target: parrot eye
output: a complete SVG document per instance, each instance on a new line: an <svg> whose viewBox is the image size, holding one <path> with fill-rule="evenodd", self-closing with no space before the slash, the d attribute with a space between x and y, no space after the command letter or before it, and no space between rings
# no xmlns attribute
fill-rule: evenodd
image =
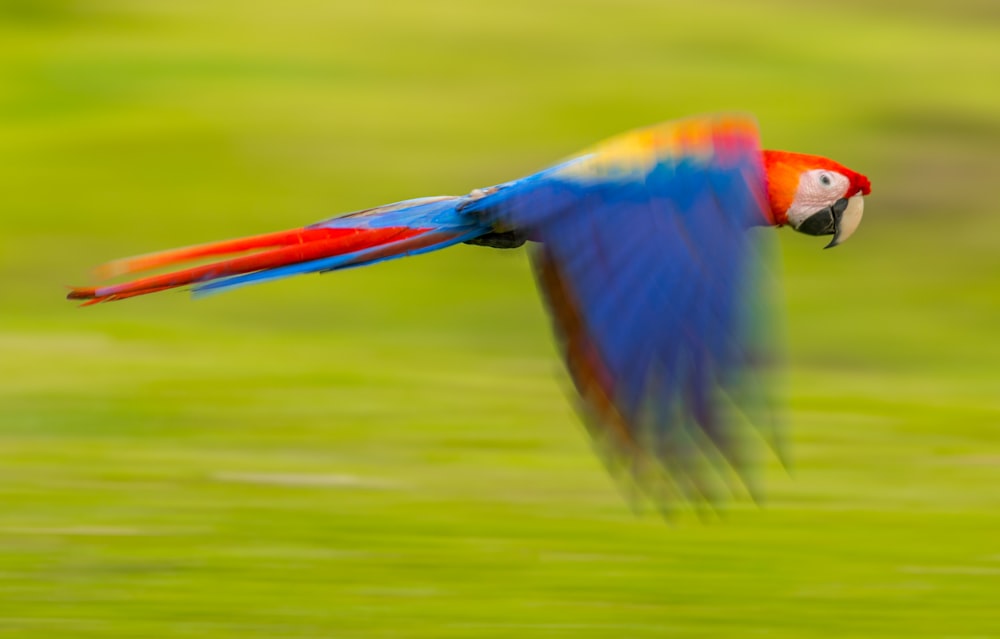
<svg viewBox="0 0 1000 639"><path fill-rule="evenodd" d="M820 183L824 186L829 186L832 184L832 180L831 176L827 173L821 173L819 177Z"/></svg>

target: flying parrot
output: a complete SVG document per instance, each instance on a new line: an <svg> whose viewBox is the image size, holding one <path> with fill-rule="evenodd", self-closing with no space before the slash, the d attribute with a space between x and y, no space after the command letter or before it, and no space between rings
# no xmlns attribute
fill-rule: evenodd
<svg viewBox="0 0 1000 639"><path fill-rule="evenodd" d="M750 116L723 114L683 119L625 133L533 175L456 196L425 197L384 205L286 231L193 246L113 261L97 270L102 277L114 277L197 260L215 260L193 267L116 284L72 288L67 298L93 305L191 285L196 295L307 273L329 272L437 250L461 243L508 249L530 242L532 264L587 426L611 466L661 503L684 500L717 502L745 487L753 497L757 494L748 472L754 467L755 442L776 443L775 408L767 370L775 363L774 341L766 338L769 326L761 326L763 248L759 227L789 227L812 236L832 235L827 249L847 240L859 225L870 186L868 178L820 156L761 149L755 121Z"/></svg>

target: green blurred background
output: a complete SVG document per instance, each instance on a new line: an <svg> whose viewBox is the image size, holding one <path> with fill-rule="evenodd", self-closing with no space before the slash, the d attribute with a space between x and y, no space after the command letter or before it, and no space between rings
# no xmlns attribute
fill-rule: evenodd
<svg viewBox="0 0 1000 639"><path fill-rule="evenodd" d="M15 637L991 637L1000 634L1000 223L996 210L1000 155L1000 6L994 0L789 2L525 1L327 2L4 0L0 13L0 635ZM770 468L764 507L735 503L721 522L635 516L595 456L566 399L566 387L523 254L466 247L367 269L250 288L192 303L181 293L80 310L63 300L64 284L89 282L88 268L112 257L300 225L341 212L413 196L461 192L532 172L612 133L688 114L731 108L757 114L766 146L827 155L871 176L874 187L862 228L843 248L822 252L820 240L781 232L787 286L793 469Z"/></svg>

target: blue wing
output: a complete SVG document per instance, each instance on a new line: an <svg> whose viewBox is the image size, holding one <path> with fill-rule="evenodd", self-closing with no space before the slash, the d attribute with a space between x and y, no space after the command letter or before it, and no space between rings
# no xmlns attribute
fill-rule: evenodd
<svg viewBox="0 0 1000 639"><path fill-rule="evenodd" d="M754 123L746 118L723 116L670 123L618 137L582 156L531 177L495 187L465 207L466 213L490 219L497 229L511 229L537 242L532 253L539 287L547 304L592 434L605 445L611 465L626 469L637 482L667 505L677 497L714 502L738 489L737 476L754 495L751 474L761 427L770 436L772 398L766 368L774 360L768 334L774 326L761 325L761 309L768 307L761 276L765 265L762 234L752 229L767 225L764 171Z"/></svg>

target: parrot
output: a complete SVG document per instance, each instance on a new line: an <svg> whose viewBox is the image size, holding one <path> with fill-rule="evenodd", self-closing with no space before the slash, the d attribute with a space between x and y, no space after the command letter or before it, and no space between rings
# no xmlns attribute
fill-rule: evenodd
<svg viewBox="0 0 1000 639"><path fill-rule="evenodd" d="M607 466L661 505L682 501L714 504L736 494L760 495L752 474L763 441L783 459L779 412L772 381L781 359L773 334L779 324L768 320L775 304L767 294L768 228L786 226L811 236L832 236L826 248L839 246L857 230L871 186L867 177L821 156L761 149L756 119L749 114L717 113L674 120L620 134L537 173L456 196L421 197L354 212L290 230L192 246L112 261L97 269L99 278L112 278L198 260L200 265L117 284L71 288L67 298L91 305L189 286L196 296L306 273L325 273L443 249L462 243L506 250L528 244L530 260L582 418Z"/></svg>

